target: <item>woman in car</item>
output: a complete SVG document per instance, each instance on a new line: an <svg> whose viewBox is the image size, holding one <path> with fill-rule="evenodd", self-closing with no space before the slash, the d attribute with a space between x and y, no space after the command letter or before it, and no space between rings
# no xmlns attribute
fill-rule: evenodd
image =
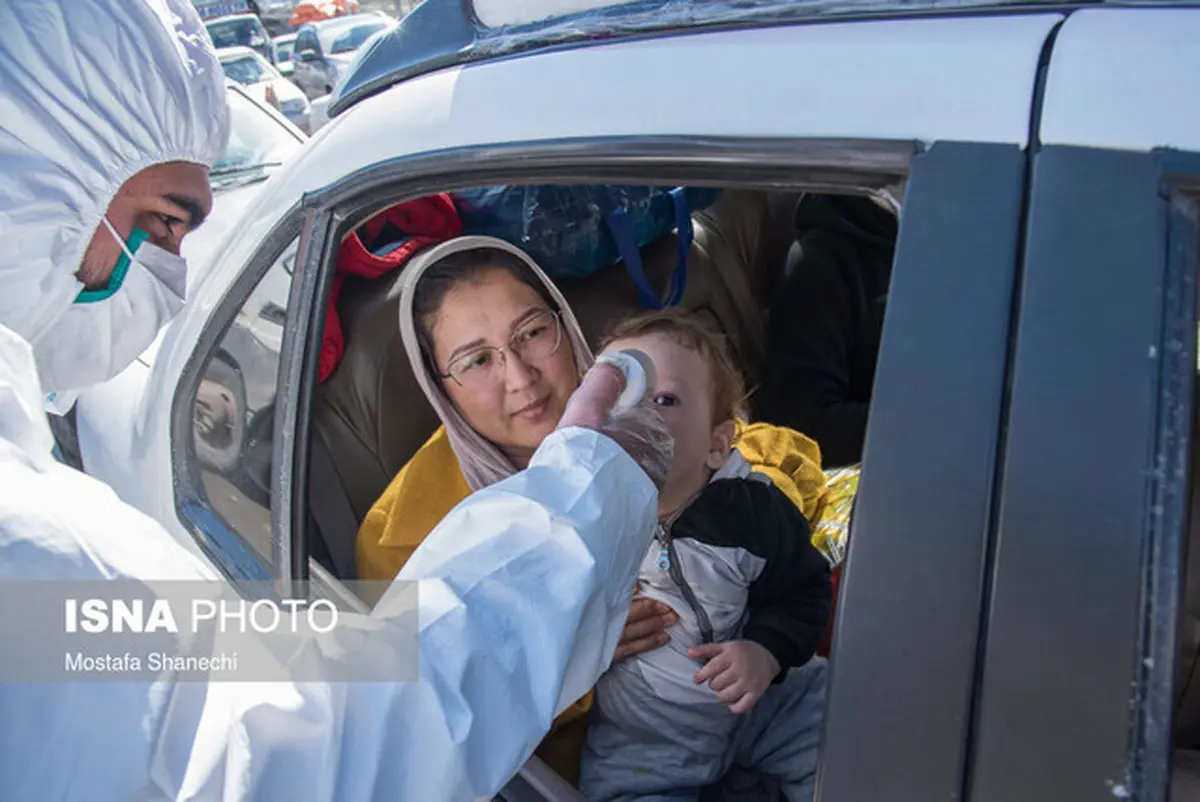
<svg viewBox="0 0 1200 802"><path fill-rule="evenodd" d="M400 305L401 334L411 365L424 392L443 424L397 475L364 519L357 536L357 564L361 580L391 580L442 517L474 490L485 487L522 469L546 436L554 430L592 355L574 315L559 291L527 254L501 240L485 237L459 237L426 250L407 265ZM825 484L816 443L794 431L759 424L741 427L737 448L751 465L767 474L808 516L815 510ZM586 732L584 716L591 704L591 693L558 718L537 754L573 784L578 780L579 760ZM664 630L677 620L673 611L648 599L636 599L613 662L662 646L668 639Z"/></svg>

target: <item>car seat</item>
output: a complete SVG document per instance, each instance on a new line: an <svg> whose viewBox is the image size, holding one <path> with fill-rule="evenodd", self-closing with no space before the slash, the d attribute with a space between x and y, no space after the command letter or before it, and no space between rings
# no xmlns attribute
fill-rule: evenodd
<svg viewBox="0 0 1200 802"><path fill-rule="evenodd" d="M328 554L330 571L346 580L354 577L353 556L358 525L391 480L440 424L411 371L400 337L398 318L400 273L372 280L350 277L343 286L339 307L346 346L342 361L327 381L318 387L314 401L310 474L310 511L321 541L314 544L314 553ZM729 339L739 363L752 376L756 375L763 351L762 295L790 242L790 211L795 201L756 192L726 191L711 208L694 214L695 234L688 261L687 288L680 306L709 316ZM558 282L593 348L616 319L641 311L635 285L620 264L583 278ZM647 245L642 251L646 276L657 291L664 293L677 260L674 234Z"/></svg>

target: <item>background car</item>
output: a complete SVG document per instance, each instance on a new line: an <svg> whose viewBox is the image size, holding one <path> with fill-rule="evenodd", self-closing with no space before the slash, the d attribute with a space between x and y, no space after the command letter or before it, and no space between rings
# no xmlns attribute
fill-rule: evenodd
<svg viewBox="0 0 1200 802"><path fill-rule="evenodd" d="M221 17L253 12L252 3L247 0L192 0L192 4L201 19L207 21Z"/></svg>
<svg viewBox="0 0 1200 802"><path fill-rule="evenodd" d="M256 12L270 36L277 37L285 34L290 30L289 22L293 8L296 4L296 0L254 0L252 10Z"/></svg>
<svg viewBox="0 0 1200 802"><path fill-rule="evenodd" d="M206 21L205 25L216 48L247 47L255 51L270 63L274 64L275 54L270 35L260 19L254 14L236 14Z"/></svg>
<svg viewBox="0 0 1200 802"><path fill-rule="evenodd" d="M218 245L157 353L79 399L79 439L86 468L245 588L263 579L354 602L346 586L320 561L312 492L330 388L318 383L319 349L341 239L386 204L467 186L627 183L862 194L906 180L846 569L839 594L820 767L819 802L962 800L969 802L1163 802L1172 770L1197 757L1200 741L1175 731L1196 661L1179 647L1186 553L1200 554L1200 459L1189 456L1198 434L1196 286L1200 260L1200 7L1141 4L862 3L724 2L649 0L536 23L550 3L477 2L426 0L341 83L329 126L259 188ZM341 411L369 403L404 423L429 410L419 389L349 393ZM395 299L382 294L380 343L395 342ZM345 476L330 468L322 493L342 493ZM376 362L346 378L374 383ZM257 153L241 169L257 177Z"/></svg>
<svg viewBox="0 0 1200 802"><path fill-rule="evenodd" d="M274 37L275 65L279 72L286 77L290 77L294 72L293 50L296 37L294 32Z"/></svg>
<svg viewBox="0 0 1200 802"><path fill-rule="evenodd" d="M238 83L248 92L269 105L278 104L278 108L292 123L305 132L309 132L311 112L309 101L301 90L253 50L244 47L218 48L218 55L226 77Z"/></svg>
<svg viewBox="0 0 1200 802"><path fill-rule="evenodd" d="M310 123L307 133L314 134L329 121L328 112L329 105L337 98L340 89L345 83L348 77L354 74L358 64L371 48L376 41L388 35L393 26L389 26L381 29L370 36L362 46L354 53L353 58L337 83L333 88L332 92L312 100L310 104Z"/></svg>
<svg viewBox="0 0 1200 802"><path fill-rule="evenodd" d="M358 50L374 35L382 31L394 29L397 24L394 19L373 13L363 13L305 24L298 29L293 54L295 64L292 80L303 89L310 99L331 93L351 65Z"/></svg>

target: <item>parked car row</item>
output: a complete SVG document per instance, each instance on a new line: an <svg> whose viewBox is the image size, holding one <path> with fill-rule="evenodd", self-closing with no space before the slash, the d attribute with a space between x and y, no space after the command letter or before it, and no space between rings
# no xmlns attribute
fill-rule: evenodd
<svg viewBox="0 0 1200 802"><path fill-rule="evenodd" d="M307 133L315 131L326 118L323 112L314 115L309 101L328 96L350 70L355 58L374 37L387 33L398 25L398 21L373 11L305 23L293 31L271 38L263 21L254 13L229 14L211 19L205 24L219 53L226 76L240 84L259 99L278 108L292 123Z"/></svg>

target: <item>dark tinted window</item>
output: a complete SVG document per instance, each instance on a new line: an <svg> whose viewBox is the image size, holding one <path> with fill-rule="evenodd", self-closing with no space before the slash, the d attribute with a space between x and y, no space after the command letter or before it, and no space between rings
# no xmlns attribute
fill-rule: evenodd
<svg viewBox="0 0 1200 802"><path fill-rule="evenodd" d="M362 46L370 36L384 28L383 24L357 26L337 38L333 43L329 51L333 54L352 52Z"/></svg>
<svg viewBox="0 0 1200 802"><path fill-rule="evenodd" d="M258 47L262 46L266 41L263 28L257 20L245 19L209 23L207 27L214 44L218 48L235 46Z"/></svg>
<svg viewBox="0 0 1200 802"><path fill-rule="evenodd" d="M294 52L299 53L306 50L310 50L319 53L321 52L318 40L315 31L310 29L299 32L294 48Z"/></svg>

